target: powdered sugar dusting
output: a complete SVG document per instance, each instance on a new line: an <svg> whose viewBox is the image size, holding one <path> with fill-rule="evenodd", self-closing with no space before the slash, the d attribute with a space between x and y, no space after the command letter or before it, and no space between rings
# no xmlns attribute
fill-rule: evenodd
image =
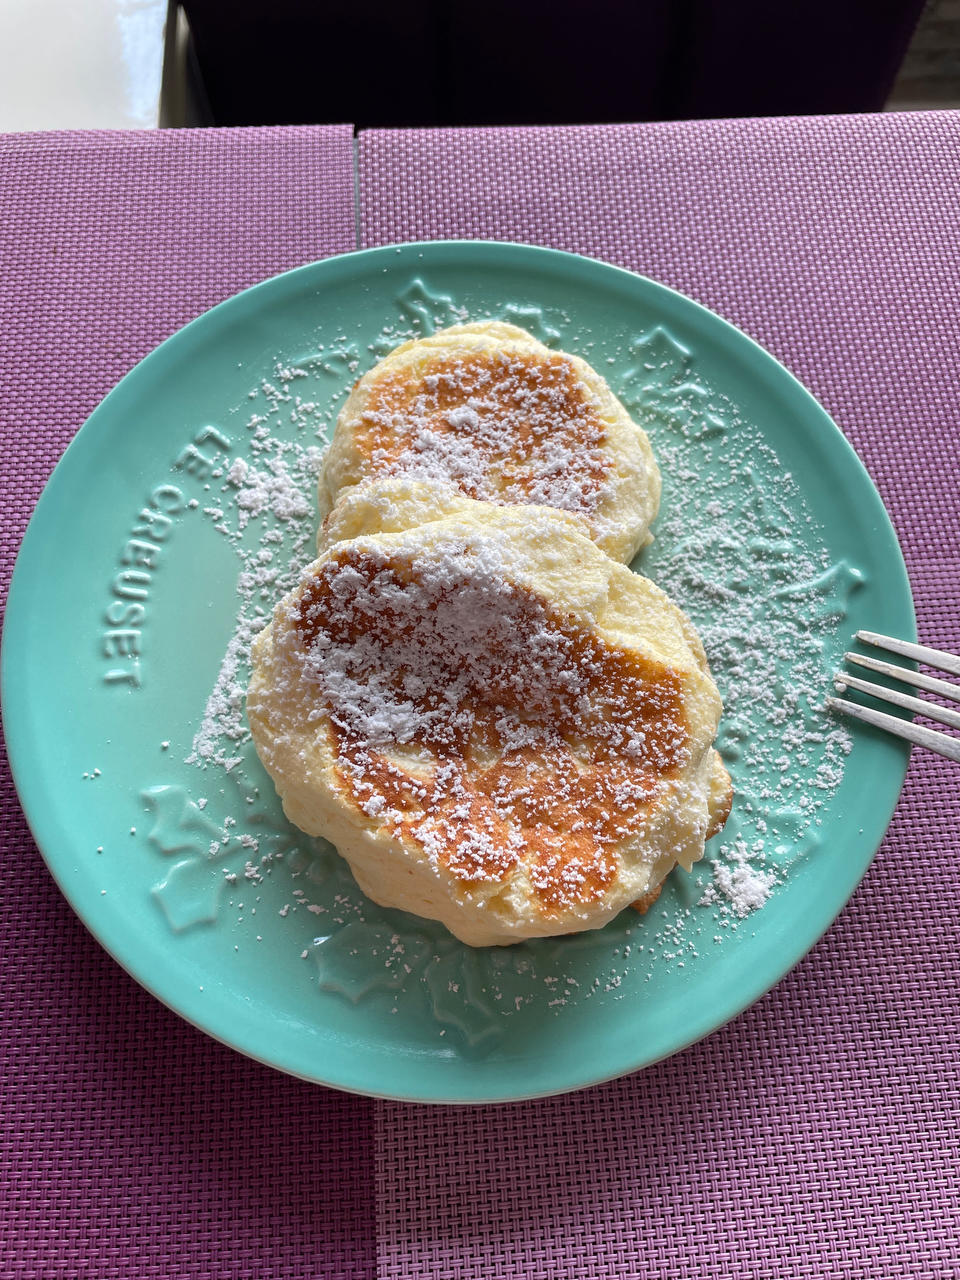
<svg viewBox="0 0 960 1280"><path fill-rule="evenodd" d="M524 874L547 916L601 898L617 876L617 861L606 852L637 833L639 819L670 785L682 789L681 771L691 759L678 674L659 663L602 641L585 624L558 612L510 576L525 558L514 542L494 527L481 535L464 525L409 552L375 547L336 549L274 623L270 683L297 724L310 723L323 710L336 735L339 766L351 801L393 836L418 843L432 863L463 882L498 883L515 872ZM526 534L536 543L539 520L545 546L555 534L553 518L532 515Z"/></svg>
<svg viewBox="0 0 960 1280"><path fill-rule="evenodd" d="M247 420L248 454L213 472L220 495L202 510L215 529L231 543L240 564L236 585L240 604L234 628L186 763L234 769L240 762L239 748L250 738L243 713L252 641L266 625L276 599L293 587L313 550L314 494L324 451L316 442L304 443L278 430L286 416L285 406L293 399L283 387L294 375L280 370L275 383L264 381L259 391L267 401L266 412L253 413ZM303 403L296 409L298 426L305 426ZM248 531L256 530L257 542L252 546Z"/></svg>
<svg viewBox="0 0 960 1280"><path fill-rule="evenodd" d="M648 431L665 480L663 509L642 567L690 613L702 636L726 706L718 744L737 787L733 817L691 876L675 873L659 903L642 919L629 911L603 931L536 944L471 952L420 921L383 912L360 895L337 855L315 850L284 820L254 761L242 708L252 640L313 555L314 489L323 441L353 377L398 341L421 334L420 311L445 324L468 318L450 301L417 285L409 297L410 326L383 333L368 346L347 333L329 336L306 357L286 357L252 389L244 407L242 459L227 462L211 482L196 513L228 541L238 560L236 624L188 759L206 772L198 788L237 818L225 850L239 853L228 903L248 924L260 929L265 910L319 969L321 985L352 1000L366 998L428 1002L443 1029L461 1047L496 1042L495 1029L540 1003L556 1014L590 999L617 1000L646 983L672 982L698 965L712 964L733 935L753 930L798 863L817 854L821 815L841 781L850 735L819 711L825 679L842 648L838 633L848 597L858 586L857 566L831 560L800 495L756 424L743 420L736 407L692 379L689 354L655 334L621 350L566 327L562 344L596 362L606 360L612 388ZM419 428L405 443L429 471L435 446L453 451L449 464L470 473L476 451L461 445L483 438L483 414L467 399L432 441ZM372 702L359 722L375 751L378 734L395 735L411 724L398 697L378 727ZM514 750L532 746L525 720L507 716L496 729ZM390 809L390 794L370 786L363 800L372 816ZM482 827L475 848L465 844L464 872L490 854ZM422 840L441 849L446 835L423 823ZM246 879L247 862L263 879ZM367 776L358 745L358 776ZM633 346L646 353L633 365Z"/></svg>
<svg viewBox="0 0 960 1280"><path fill-rule="evenodd" d="M755 866L748 849L742 840L736 840L727 850L728 861L715 860L713 864L714 883L709 886L698 904L702 906L710 906L716 903L729 904L729 908L737 918L742 919L765 904L772 893L777 880L776 872L772 870L764 871Z"/></svg>
<svg viewBox="0 0 960 1280"><path fill-rule="evenodd" d="M612 529L602 507L616 492L615 474L606 447L606 428L594 399L567 358L551 353L535 356L505 351L485 352L435 358L423 379L382 374L370 384L368 397L359 418L344 425L352 432L373 476L405 475L420 479L453 481L470 497L495 502L544 504L586 517L601 534Z"/></svg>
<svg viewBox="0 0 960 1280"><path fill-rule="evenodd" d="M709 853L710 881L699 904L713 908L722 927L730 928L766 903L793 863L819 845L819 812L840 781L853 738L822 710L825 677L839 658L838 624L861 580L858 569L844 561L835 563L817 541L802 496L759 430L719 395L700 389L696 397L680 388L667 407L647 409L665 482L664 513L645 566L658 583L682 603L699 631L725 703L718 747L734 777L736 794L733 816ZM703 422L723 422L723 433L703 431ZM682 488L684 503L671 502L672 492ZM736 435L736 450L728 449L727 435Z"/></svg>

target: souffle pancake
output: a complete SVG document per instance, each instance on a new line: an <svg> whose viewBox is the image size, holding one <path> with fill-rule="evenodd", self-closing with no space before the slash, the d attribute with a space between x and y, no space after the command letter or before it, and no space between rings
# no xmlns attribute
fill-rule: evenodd
<svg viewBox="0 0 960 1280"><path fill-rule="evenodd" d="M320 553L255 642L247 711L254 743L292 821L307 833L327 837L347 860L361 889L377 903L441 921L466 944L484 946L598 928L631 903L649 902L673 867L690 868L727 816L731 799L730 780L713 745L722 706L700 640L688 619L660 588L606 555L586 534L581 518L544 505L501 505L473 499L451 484L396 477L352 487L324 523Z"/></svg>
<svg viewBox="0 0 960 1280"><path fill-rule="evenodd" d="M322 518L349 488L366 480L399 477L453 482L465 496L494 503L549 505L581 519L586 535L617 561L629 562L646 542L660 502L660 474L646 433L631 417L604 380L587 362L575 355L552 350L515 325L490 321L455 326L400 346L358 380L339 415L317 489Z"/></svg>

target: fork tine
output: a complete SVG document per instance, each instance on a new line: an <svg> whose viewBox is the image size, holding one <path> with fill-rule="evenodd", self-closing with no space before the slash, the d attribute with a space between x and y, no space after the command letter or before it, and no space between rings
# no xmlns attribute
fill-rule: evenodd
<svg viewBox="0 0 960 1280"><path fill-rule="evenodd" d="M843 693L848 688L857 690L884 701L911 711L953 728L960 728L960 712L954 711L903 693L844 673L835 677L835 686L838 692Z"/></svg>
<svg viewBox="0 0 960 1280"><path fill-rule="evenodd" d="M864 722L885 730L893 735L925 747L960 764L960 741L945 734L886 713L839 698L828 697L825 701L827 707L847 714Z"/></svg>
<svg viewBox="0 0 960 1280"><path fill-rule="evenodd" d="M844 654L844 660L875 672L889 676L929 692L935 693L955 701L960 701L960 686L946 681L850 651Z"/></svg>
<svg viewBox="0 0 960 1280"><path fill-rule="evenodd" d="M911 659L922 662L956 676L960 676L960 657L938 650L869 631L861 630L856 633L857 639Z"/></svg>

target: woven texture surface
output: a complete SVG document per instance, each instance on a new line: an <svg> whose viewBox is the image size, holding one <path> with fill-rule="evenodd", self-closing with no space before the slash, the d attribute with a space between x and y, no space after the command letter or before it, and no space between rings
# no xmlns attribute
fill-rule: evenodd
<svg viewBox="0 0 960 1280"><path fill-rule="evenodd" d="M576 1097L468 1113L377 1104L377 1177L381 1276L477 1280L484 1277L800 1278L894 1276L939 1279L960 1275L960 998L953 973L960 940L960 789L955 766L917 752L895 820L868 877L834 928L799 968L737 1022L663 1065ZM361 137L361 225L365 244L424 238L476 237L534 242L596 256L650 275L711 306L764 344L807 384L843 428L872 473L898 530L912 580L922 639L960 651L960 362L960 114L912 115L546 130L366 134Z"/></svg>
<svg viewBox="0 0 960 1280"><path fill-rule="evenodd" d="M60 896L30 837L4 764L0 780L0 832L5 870L0 942L4 980L0 1159L0 1275L62 1280L204 1277L367 1277L373 1274L372 1104L297 1082L243 1058L189 1027L140 989L94 942ZM72 435L110 387L156 344L200 312L249 284L303 262L355 247L352 139L349 127L318 129L0 136L0 550L4 595L20 538L43 484Z"/></svg>

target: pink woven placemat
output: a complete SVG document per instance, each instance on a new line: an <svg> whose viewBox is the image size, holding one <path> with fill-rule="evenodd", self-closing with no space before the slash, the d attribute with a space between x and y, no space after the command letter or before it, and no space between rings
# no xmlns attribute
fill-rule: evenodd
<svg viewBox="0 0 960 1280"><path fill-rule="evenodd" d="M55 1280L305 1277L366 1279L374 1269L371 1104L291 1080L214 1043L149 997L98 947L60 897L31 840L4 763L0 775L0 827L4 864L0 943L5 1003L0 1062L3 1101L0 1149L0 1275ZM78 427L112 385L150 349L191 318L236 291L278 271L355 246L352 134L349 127L223 131L22 135L0 137L0 580L4 596L22 532L49 473Z"/></svg>
<svg viewBox="0 0 960 1280"><path fill-rule="evenodd" d="M468 1280L490 1277L774 1278L954 1277L960 1274L960 1002L954 971L960 940L960 787L955 766L917 754L893 826L866 880L823 943L776 990L731 1025L667 1063L576 1097L472 1112L377 1105L377 1194L380 1275ZM365 244L458 236L534 242L596 256L650 275L708 304L763 343L806 383L845 430L876 481L900 535L914 590L922 638L960 650L960 305L960 114L929 114L589 128L363 134L360 152L361 229Z"/></svg>

